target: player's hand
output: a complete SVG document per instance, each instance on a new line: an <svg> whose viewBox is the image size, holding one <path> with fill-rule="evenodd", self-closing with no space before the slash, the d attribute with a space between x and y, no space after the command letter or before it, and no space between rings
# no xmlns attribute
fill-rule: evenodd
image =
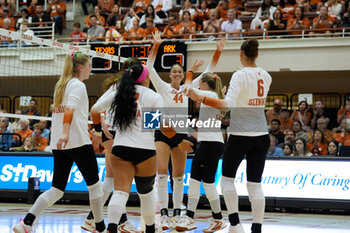
<svg viewBox="0 0 350 233"><path fill-rule="evenodd" d="M69 136L67 134L63 134L59 140L58 141L56 145L58 150L59 149L60 151L60 149L64 149L66 146L68 142Z"/></svg>
<svg viewBox="0 0 350 233"><path fill-rule="evenodd" d="M189 153L193 152L192 146L194 145L194 144L187 140L183 140L179 145L178 143L179 148L183 151L187 153Z"/></svg>
<svg viewBox="0 0 350 233"><path fill-rule="evenodd" d="M221 53L222 52L226 44L226 38L224 38L220 39L217 43L217 51L218 49Z"/></svg>
<svg viewBox="0 0 350 233"><path fill-rule="evenodd" d="M225 86L227 85L223 86L221 90L224 95L226 94L227 90L227 86Z"/></svg>
<svg viewBox="0 0 350 233"><path fill-rule="evenodd" d="M186 88L185 91L186 96L187 96L193 100L193 101L202 102L202 96L200 96L191 88Z"/></svg>
<svg viewBox="0 0 350 233"><path fill-rule="evenodd" d="M161 39L161 35L160 31L155 31L157 32L152 33L153 37L153 42L156 44L160 44L164 41Z"/></svg>
<svg viewBox="0 0 350 233"><path fill-rule="evenodd" d="M202 60L198 60L196 59L194 63L191 67L190 70L194 72L197 72L199 69L204 63L204 61Z"/></svg>
<svg viewBox="0 0 350 233"><path fill-rule="evenodd" d="M101 124L103 132L107 138L111 140L113 139L113 135L109 132L108 128L112 127L110 126L112 125L106 124L104 121L103 124L101 120Z"/></svg>

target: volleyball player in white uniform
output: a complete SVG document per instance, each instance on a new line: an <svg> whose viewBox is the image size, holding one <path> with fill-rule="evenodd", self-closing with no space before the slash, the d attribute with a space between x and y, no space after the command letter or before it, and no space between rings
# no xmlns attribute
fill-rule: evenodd
<svg viewBox="0 0 350 233"><path fill-rule="evenodd" d="M108 218L109 222L108 229L109 233L114 233L118 231L117 225L121 216L124 212L126 203L127 202L133 179L135 179L135 181L141 204L141 214L144 220L146 227L146 233L151 233L155 232L155 207L153 189L154 180L156 172L156 156L154 138L154 133L149 131L142 131L143 126L142 119L143 110L148 109L155 109L162 106L162 99L160 95L148 88L150 81L148 77L148 71L145 66L137 65L132 65L129 70L125 71L115 93L95 104L91 111L91 114L96 132L101 132L100 118L100 114L110 107L113 115L113 123L117 128L112 151L111 162L113 171L119 171L113 173L114 183L114 191L108 206ZM181 141L176 140L182 147L186 151L191 151L190 145L180 139Z"/></svg>
<svg viewBox="0 0 350 233"><path fill-rule="evenodd" d="M112 117L111 113L108 108L105 113L101 113L102 135L102 143L105 150L105 163L106 165L105 178L102 184L104 194L103 199L103 203L106 202L113 189L113 176L110 161L116 128L116 127L112 125ZM120 80L125 69L135 64L141 64L140 60L136 58L129 58L125 61L124 61L120 72L110 78L105 80L104 87L107 91L98 99L98 102L109 96L117 90L117 85ZM126 211L121 217L119 222L118 227L119 232L124 233L141 233L143 232L137 229L128 221ZM92 232L94 229L94 220L92 211L90 211L87 217L84 222L81 226L82 229Z"/></svg>
<svg viewBox="0 0 350 233"><path fill-rule="evenodd" d="M186 153L179 149L178 145L167 137L163 135L160 131L156 131L155 136L157 156L158 188L158 195L161 212L161 226L163 230L175 228L180 219L181 209L181 205L183 197L183 190L184 174L186 162ZM154 68L154 64L159 46L163 42L160 38L160 33L156 32L154 35L154 43L147 62L147 67L149 70L152 83L156 90L162 97L165 109L162 110L167 110L169 115L174 115L174 114L186 116L188 115L188 99L183 92L185 85L180 85L184 77L184 72L181 66L177 64L173 65L170 72L171 83L170 84L163 81L159 76ZM168 173L169 155L171 155L171 159L173 171L173 179L174 183L173 188L173 217L170 222L168 215L168 200L169 196L168 191ZM223 48L221 40L218 44L218 48L215 52L211 64L207 67L206 72L209 72L215 68ZM185 129L181 132L184 139L187 135L187 129Z"/></svg>
<svg viewBox="0 0 350 233"><path fill-rule="evenodd" d="M89 190L90 205L95 217L95 230L92 232L106 232L105 226L102 215L103 207L103 194L101 182L99 180L97 163L95 153L90 141L88 130L88 118L89 112L88 97L85 84L81 81L88 79L91 70L90 57L78 52L74 52L66 57L63 73L56 85L54 99L54 108L52 116L51 141L50 145L53 151L54 159L54 167L52 187L48 190L41 194L27 214L23 221L14 226L13 230L17 233L24 233L31 232L31 227L34 221L40 214L45 209L52 205L63 196L73 162L76 163L86 182Z"/></svg>
<svg viewBox="0 0 350 233"><path fill-rule="evenodd" d="M203 103L210 106L222 109L231 109L231 114L230 125L228 130L229 138L224 153L221 183L222 191L228 211L230 223L230 233L243 233L244 231L239 219L238 212L238 196L234 185L236 172L245 154L247 163L247 187L250 201L252 206L253 222L251 229L251 233L260 233L264 216L265 200L261 185L261 178L264 168L266 156L269 146L269 138L264 111L266 98L272 81L271 77L266 71L261 68L256 66L255 61L258 55L258 43L256 39L251 39L244 42L241 47L240 57L241 63L245 67L233 74L225 100L220 100L198 95L191 89L188 90L188 96L192 99Z"/></svg>

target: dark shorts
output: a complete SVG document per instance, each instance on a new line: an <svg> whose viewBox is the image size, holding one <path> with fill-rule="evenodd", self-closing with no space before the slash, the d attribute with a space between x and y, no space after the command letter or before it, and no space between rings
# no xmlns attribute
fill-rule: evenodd
<svg viewBox="0 0 350 233"><path fill-rule="evenodd" d="M113 135L113 139L106 138L108 137L104 134L103 130L102 133L102 142L109 141L109 140L113 140L115 136L116 132L117 131L111 130L108 131Z"/></svg>
<svg viewBox="0 0 350 233"><path fill-rule="evenodd" d="M178 143L177 143L163 134L160 130L156 130L155 133L155 142L160 141L165 143L166 144L172 149L178 146ZM187 134L179 134L185 139L187 136Z"/></svg>
<svg viewBox="0 0 350 233"><path fill-rule="evenodd" d="M137 148L122 146L113 146L112 150L112 154L126 161L129 161L136 165L156 155L156 151L154 150L152 150Z"/></svg>

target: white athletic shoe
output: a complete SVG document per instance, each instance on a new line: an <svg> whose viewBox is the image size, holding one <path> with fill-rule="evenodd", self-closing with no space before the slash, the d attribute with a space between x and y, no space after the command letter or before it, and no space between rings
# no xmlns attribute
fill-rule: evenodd
<svg viewBox="0 0 350 233"><path fill-rule="evenodd" d="M144 231L138 229L134 226L128 221L123 222L125 223L119 225L118 227L118 231L121 233L144 233Z"/></svg>
<svg viewBox="0 0 350 233"><path fill-rule="evenodd" d="M171 218L171 222L170 225L172 229L175 229L177 225L181 222L182 218L181 215L177 215L177 216Z"/></svg>
<svg viewBox="0 0 350 233"><path fill-rule="evenodd" d="M223 219L220 220L211 218L210 223L210 224L207 228L203 229L203 232L213 232L221 230L225 228L226 228L227 224Z"/></svg>
<svg viewBox="0 0 350 233"><path fill-rule="evenodd" d="M162 230L166 230L170 229L170 218L168 216L164 215L162 216L161 217L160 222L160 226Z"/></svg>
<svg viewBox="0 0 350 233"><path fill-rule="evenodd" d="M235 226L230 226L229 231L229 233L245 233L243 228L240 222L239 224L238 224Z"/></svg>
<svg viewBox="0 0 350 233"><path fill-rule="evenodd" d="M94 219L88 220L90 219L85 219L82 225L81 224L81 228L89 232L93 232L95 229L95 223Z"/></svg>
<svg viewBox="0 0 350 233"><path fill-rule="evenodd" d="M21 219L20 218L20 222L16 224L13 228L13 231L16 233L31 233L32 231L32 227L28 225L24 224L23 220Z"/></svg>
<svg viewBox="0 0 350 233"><path fill-rule="evenodd" d="M179 232L190 231L195 229L198 227L196 227L194 219L193 219L186 215L182 216L180 221L177 224L175 228L175 230Z"/></svg>

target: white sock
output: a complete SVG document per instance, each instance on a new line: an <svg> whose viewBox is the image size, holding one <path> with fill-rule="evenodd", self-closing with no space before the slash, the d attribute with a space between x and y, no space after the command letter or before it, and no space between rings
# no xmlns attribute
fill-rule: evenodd
<svg viewBox="0 0 350 233"><path fill-rule="evenodd" d="M195 212L197 207L200 196L200 188L201 182L197 180L190 178L189 182L188 191L188 199L187 210L194 212Z"/></svg>
<svg viewBox="0 0 350 233"><path fill-rule="evenodd" d="M247 186L249 197L249 199L251 203L252 209L253 219L253 223L258 223L262 224L263 222L264 215L265 209L265 199L264 194L262 190L261 183L251 182L247 181Z"/></svg>
<svg viewBox="0 0 350 233"><path fill-rule="evenodd" d="M108 206L108 221L110 225L112 223L118 225L119 222L122 215L125 211L125 207L129 196L129 194L125 192L117 190L114 190L114 191Z"/></svg>
<svg viewBox="0 0 350 233"><path fill-rule="evenodd" d="M161 210L164 209L168 209L168 203L169 199L168 190L168 175L164 174L158 174L158 196L160 208Z"/></svg>
<svg viewBox="0 0 350 233"><path fill-rule="evenodd" d="M113 177L105 177L105 179L102 184L103 194L103 204L105 204L108 198L113 190L114 186L114 181Z"/></svg>
<svg viewBox="0 0 350 233"><path fill-rule="evenodd" d="M173 203L174 209L181 209L181 205L183 197L183 183L184 179L183 176L181 177L173 177L174 184L173 185Z"/></svg>
<svg viewBox="0 0 350 233"><path fill-rule="evenodd" d="M220 199L218 192L215 186L215 183L207 183L203 182L203 186L206 193L206 195L210 203L211 208L213 212L213 213L217 213L221 212Z"/></svg>
<svg viewBox="0 0 350 233"><path fill-rule="evenodd" d="M145 224L145 225L150 226L154 224L155 222L155 203L153 189L152 191L146 194L142 194L138 193L139 197L140 197L141 215L143 217Z"/></svg>
<svg viewBox="0 0 350 233"><path fill-rule="evenodd" d="M89 197L90 205L94 218L95 222L98 223L102 221L103 219L103 204L104 206L103 197L103 192L102 185L100 181L98 181L98 182L90 186L88 186L89 192Z"/></svg>
<svg viewBox="0 0 350 233"><path fill-rule="evenodd" d="M238 201L239 201L237 193L234 182L235 179L233 178L222 176L221 179L221 183L222 193L224 197L225 202L228 212L228 214L237 213L238 213Z"/></svg>
<svg viewBox="0 0 350 233"><path fill-rule="evenodd" d="M38 197L34 204L28 212L38 217L42 211L51 206L63 196L64 192L54 187L51 187L50 189L46 191Z"/></svg>

